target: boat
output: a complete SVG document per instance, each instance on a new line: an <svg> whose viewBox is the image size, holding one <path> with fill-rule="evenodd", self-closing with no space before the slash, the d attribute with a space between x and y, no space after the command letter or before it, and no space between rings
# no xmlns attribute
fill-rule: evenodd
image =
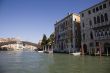
<svg viewBox="0 0 110 73"><path fill-rule="evenodd" d="M72 55L76 56L80 56L81 53L80 52L76 52L74 53L69 53Z"/></svg>
<svg viewBox="0 0 110 73"><path fill-rule="evenodd" d="M43 53L45 51L38 51L39 53Z"/></svg>

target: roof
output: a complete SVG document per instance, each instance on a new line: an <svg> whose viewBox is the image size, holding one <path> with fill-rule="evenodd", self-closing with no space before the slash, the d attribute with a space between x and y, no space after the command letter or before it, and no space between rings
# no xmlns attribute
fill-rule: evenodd
<svg viewBox="0 0 110 73"><path fill-rule="evenodd" d="M92 6L78 13L81 13L94 7L103 3L107 1L108 1L110 0L105 0Z"/></svg>
<svg viewBox="0 0 110 73"><path fill-rule="evenodd" d="M55 25L61 22L72 15L81 16L79 14L75 13L71 13L67 15L67 16L55 23Z"/></svg>

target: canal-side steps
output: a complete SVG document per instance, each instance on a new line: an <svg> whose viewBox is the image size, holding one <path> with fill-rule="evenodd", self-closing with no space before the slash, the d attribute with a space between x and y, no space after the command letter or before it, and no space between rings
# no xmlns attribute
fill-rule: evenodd
<svg viewBox="0 0 110 73"><path fill-rule="evenodd" d="M53 51L52 50L48 51L40 50L39 51L37 50L38 53L53 53Z"/></svg>
<svg viewBox="0 0 110 73"><path fill-rule="evenodd" d="M54 52L50 50L51 51L44 51L44 53L49 53L49 54Z"/></svg>

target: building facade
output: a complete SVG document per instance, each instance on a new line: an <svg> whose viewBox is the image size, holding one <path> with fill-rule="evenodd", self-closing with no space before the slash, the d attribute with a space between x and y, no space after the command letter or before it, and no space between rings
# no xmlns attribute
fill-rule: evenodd
<svg viewBox="0 0 110 73"><path fill-rule="evenodd" d="M81 40L80 42L81 38L80 40L81 36L80 29L80 16L77 14L72 13L70 14L69 14L61 20L55 23L57 24L54 24L55 28L55 41L54 50L52 51L57 52L64 52L68 53L72 52L79 51L80 44Z"/></svg>
<svg viewBox="0 0 110 73"><path fill-rule="evenodd" d="M81 28L81 34L82 40L81 45L84 50L84 52L89 54L98 53L101 48L101 53L105 54L106 53L110 53L110 2L109 0L105 0L105 1L99 3L81 12L80 12Z"/></svg>

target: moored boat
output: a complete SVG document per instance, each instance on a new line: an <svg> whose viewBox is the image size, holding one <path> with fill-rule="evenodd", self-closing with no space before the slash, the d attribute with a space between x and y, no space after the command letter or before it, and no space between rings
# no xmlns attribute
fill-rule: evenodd
<svg viewBox="0 0 110 73"><path fill-rule="evenodd" d="M81 53L80 52L77 52L73 53L69 53L75 56L80 56Z"/></svg>
<svg viewBox="0 0 110 73"><path fill-rule="evenodd" d="M45 51L38 51L39 53L43 53Z"/></svg>

